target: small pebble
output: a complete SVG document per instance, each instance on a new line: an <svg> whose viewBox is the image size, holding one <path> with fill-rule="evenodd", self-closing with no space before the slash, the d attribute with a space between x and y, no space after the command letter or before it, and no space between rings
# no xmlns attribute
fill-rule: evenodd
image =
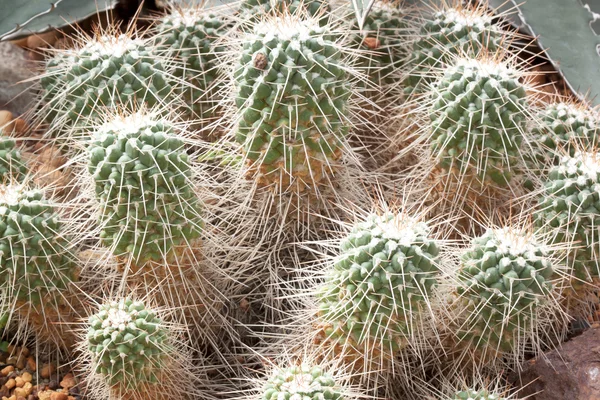
<svg viewBox="0 0 600 400"><path fill-rule="evenodd" d="M28 400L36 400L36 396L32 394L30 394L27 399Z"/></svg>
<svg viewBox="0 0 600 400"><path fill-rule="evenodd" d="M16 384L16 385L18 388L22 388L25 384L25 380L20 376L19 376L15 378Z"/></svg>
<svg viewBox="0 0 600 400"><path fill-rule="evenodd" d="M68 400L68 395L64 393L60 392L53 392L50 396L50 400Z"/></svg>
<svg viewBox="0 0 600 400"><path fill-rule="evenodd" d="M44 364L42 368L40 374L42 378L47 379L54 373L55 369L54 365L52 364Z"/></svg>
<svg viewBox="0 0 600 400"><path fill-rule="evenodd" d="M13 119L13 115L10 111L6 110L1 110L0 113L0 127L1 127L7 124Z"/></svg>
<svg viewBox="0 0 600 400"><path fill-rule="evenodd" d="M28 382L32 382L32 376L29 372L25 372L22 374L22 378L26 383Z"/></svg>
<svg viewBox="0 0 600 400"><path fill-rule="evenodd" d="M21 396L17 396L17 400L27 400L25 397Z"/></svg>
<svg viewBox="0 0 600 400"><path fill-rule="evenodd" d="M16 382L15 379L9 379L5 384L4 386L8 388L9 390L14 388L16 386Z"/></svg>
<svg viewBox="0 0 600 400"><path fill-rule="evenodd" d="M65 389L68 389L76 385L76 381L72 373L68 373L63 379L60 383L60 386Z"/></svg>
<svg viewBox="0 0 600 400"><path fill-rule="evenodd" d="M14 366L10 365L7 366L1 370L0 369L0 374L4 376L7 376L14 371Z"/></svg>
<svg viewBox="0 0 600 400"><path fill-rule="evenodd" d="M48 388L51 390L55 390L59 388L58 381L56 380L50 380L48 384Z"/></svg>
<svg viewBox="0 0 600 400"><path fill-rule="evenodd" d="M35 372L37 367L36 364L35 360L31 355L27 360L27 367L31 372Z"/></svg>

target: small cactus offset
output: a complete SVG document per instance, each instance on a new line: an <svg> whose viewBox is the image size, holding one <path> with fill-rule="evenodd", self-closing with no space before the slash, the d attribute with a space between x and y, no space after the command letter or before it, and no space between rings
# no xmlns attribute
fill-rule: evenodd
<svg viewBox="0 0 600 400"><path fill-rule="evenodd" d="M486 390L466 390L464 391L457 392L452 400L506 400L505 398L500 396L500 395L489 392Z"/></svg>
<svg viewBox="0 0 600 400"><path fill-rule="evenodd" d="M78 280L78 266L69 242L63 231L63 226L51 203L45 200L41 191L28 189L23 183L9 183L0 186L0 251L2 255L0 263L0 287L4 293L1 302L17 311L24 323L32 327L40 339L50 340L68 347L66 339L69 327L65 324L75 322L68 317L73 314L72 304L68 300L71 296L72 284Z"/></svg>
<svg viewBox="0 0 600 400"><path fill-rule="evenodd" d="M261 186L268 186L281 191L303 191L321 184L327 185L328 177L332 175L341 156L345 137L348 131L346 116L350 91L346 81L346 72L339 49L327 27L320 27L317 21L284 14L256 23L253 32L244 36L242 53L235 74L237 92L235 102L240 118L235 137L237 142L243 146L244 155L249 165L251 177Z"/></svg>
<svg viewBox="0 0 600 400"><path fill-rule="evenodd" d="M142 111L123 117L116 117L98 128L89 147L89 171L93 178L100 216L102 242L112 250L113 254L130 259L132 263L141 267L147 262L167 260L179 251L190 248L198 239L202 228L201 205L191 180L192 171L183 140L177 135L173 126L168 121Z"/></svg>
<svg viewBox="0 0 600 400"><path fill-rule="evenodd" d="M539 242L533 234L518 228L505 227L497 229L489 229L482 235L472 240L469 248L461 255L461 264L457 276L458 312L463 314L462 322L456 329L458 340L471 346L484 362L506 355L519 356L529 337L536 332L536 324L540 323L537 310L544 305L553 305L552 289L553 261L543 243Z"/></svg>
<svg viewBox="0 0 600 400"><path fill-rule="evenodd" d="M413 44L409 68L411 69L405 83L407 92L421 92L427 89L427 85L435 80L436 70L458 55L477 55L483 50L494 52L500 48L504 33L500 28L492 23L493 17L483 6L462 5L461 2L455 1L455 7L446 7L436 12L430 20L424 21L416 40Z"/></svg>
<svg viewBox="0 0 600 400"><path fill-rule="evenodd" d="M430 112L432 151L442 169L450 171L455 175L469 179L482 186L489 185L502 187L508 185L522 158L520 145L523 139L527 114L527 103L525 87L519 80L520 74L515 68L505 62L499 62L491 58L460 58L446 70L433 89L433 105Z"/></svg>
<svg viewBox="0 0 600 400"><path fill-rule="evenodd" d="M573 157L565 155L557 165L550 170L537 206L536 221L541 228L550 232L551 239L554 243L566 245L568 251L567 260L573 277L572 284L580 289L585 283L590 283L594 279L600 277L600 269L597 259L600 248L598 247L599 239L598 227L600 222L600 199L598 191L600 179L600 158L597 153L585 152L576 152Z"/></svg>
<svg viewBox="0 0 600 400"><path fill-rule="evenodd" d="M341 243L339 256L318 294L319 314L323 325L323 339L327 342L332 342L339 352L367 364L369 359L380 363L379 357L387 362L393 359L395 354L417 335L417 324L412 325L420 313L426 313L426 306L438 273L437 258L439 251L438 243L430 235L430 229L427 224L403 214L386 213L382 215L369 215L365 221L358 223Z"/></svg>
<svg viewBox="0 0 600 400"><path fill-rule="evenodd" d="M190 109L187 116L193 119L198 118L207 122L215 118L219 101L223 94L223 89L218 83L223 81L219 77L221 73L218 56L226 50L220 43L221 36L228 34L230 27L228 17L214 13L198 6L186 8L176 8L168 15L162 18L156 28L156 38L160 49L168 53L166 57L173 61L175 65L173 74L181 81L172 83L183 95L184 101Z"/></svg>
<svg viewBox="0 0 600 400"><path fill-rule="evenodd" d="M89 317L84 341L81 345L91 370L90 382L99 393L108 391L110 398L125 399L145 399L149 398L166 399L185 393L190 382L180 381L177 385L173 379L178 375L183 379L190 379L185 372L180 370L179 349L173 337L175 333L152 308L147 307L142 301L136 301L129 298L123 298L100 305L97 312Z"/></svg>

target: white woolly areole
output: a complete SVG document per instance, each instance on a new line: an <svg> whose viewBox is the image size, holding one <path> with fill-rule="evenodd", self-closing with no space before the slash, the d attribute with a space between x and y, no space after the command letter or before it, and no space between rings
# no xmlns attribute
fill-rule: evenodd
<svg viewBox="0 0 600 400"><path fill-rule="evenodd" d="M323 32L323 28L320 27L317 20L309 18L307 19L300 19L296 16L286 15L266 19L256 24L254 28L254 35L263 39L263 41L267 42L273 39L277 39L283 41L292 40L296 40L303 43L315 35L314 34Z"/></svg>
<svg viewBox="0 0 600 400"><path fill-rule="evenodd" d="M407 247L413 245L419 237L426 237L430 232L429 228L426 224L406 215L398 214L388 221L387 218L379 216L372 216L368 219L377 225L372 229L371 234L374 236L396 241L399 244Z"/></svg>
<svg viewBox="0 0 600 400"><path fill-rule="evenodd" d="M154 115L143 112L139 112L123 116L118 116L99 127L96 133L100 138L109 133L115 134L119 137L126 137L130 135L139 133L145 130L148 130L157 125L160 121Z"/></svg>
<svg viewBox="0 0 600 400"><path fill-rule="evenodd" d="M140 39L135 39L128 36L128 35L123 34L118 36L111 36L105 35L90 42L83 47L79 52L87 52L92 53L92 59L97 59L111 56L114 57L120 57L127 53L131 53L135 56L137 52L135 51L144 45L144 41Z"/></svg>
<svg viewBox="0 0 600 400"><path fill-rule="evenodd" d="M0 186L0 205L13 206L18 204L21 199L23 194L25 190L23 186L19 184L10 184L8 185L4 185Z"/></svg>
<svg viewBox="0 0 600 400"><path fill-rule="evenodd" d="M524 234L524 232L506 226L505 228L492 230L492 234L494 243L500 252L505 254L509 254L516 257L526 255L529 260L534 256L535 252L540 249L541 245L530 235Z"/></svg>
<svg viewBox="0 0 600 400"><path fill-rule="evenodd" d="M310 373L301 373L295 374L288 371L284 375L284 381L281 385L281 390L292 395L289 400L304 400L303 395L309 395L313 393L322 391L322 385L317 381L313 377Z"/></svg>
<svg viewBox="0 0 600 400"><path fill-rule="evenodd" d="M577 122L583 123L587 121L592 122L594 126L598 125L598 117L588 110L587 108L564 102L560 102L552 105L548 108L549 112L556 110L558 118L562 118L566 117L566 122L570 124Z"/></svg>
<svg viewBox="0 0 600 400"><path fill-rule="evenodd" d="M102 322L102 328L106 328L108 327L121 330L125 329L127 324L132 321L132 317L130 313L125 309L125 305L122 301L118 303L112 303L110 308L107 310L106 317Z"/></svg>
<svg viewBox="0 0 600 400"><path fill-rule="evenodd" d="M453 24L452 31L459 31L465 27L474 27L480 30L484 30L486 26L491 24L492 16L484 14L477 13L469 9L459 9L452 8L436 13L434 23L440 24L441 23L449 25Z"/></svg>
<svg viewBox="0 0 600 400"><path fill-rule="evenodd" d="M195 26L197 22L202 20L209 19L206 10L199 8L186 8L184 9L178 10L167 16L164 20L169 22L176 28L183 26L189 27L191 26Z"/></svg>
<svg viewBox="0 0 600 400"><path fill-rule="evenodd" d="M393 14L398 14L402 13L402 11L397 4L391 3L393 2L381 1L377 1L373 4L371 12L376 11L387 12Z"/></svg>
<svg viewBox="0 0 600 400"><path fill-rule="evenodd" d="M558 171L563 174L574 175L580 175L583 179L588 179L595 183L598 183L598 174L600 174L600 155L593 153L578 152L572 157L567 156L562 159L560 164L558 167Z"/></svg>
<svg viewBox="0 0 600 400"><path fill-rule="evenodd" d="M516 71L507 64L503 62L499 62L492 60L481 60L470 58L461 58L448 70L447 74L455 74L460 68L464 68L463 76L467 78L475 78L480 79L492 77L499 77L503 80L508 79L513 79L516 75Z"/></svg>

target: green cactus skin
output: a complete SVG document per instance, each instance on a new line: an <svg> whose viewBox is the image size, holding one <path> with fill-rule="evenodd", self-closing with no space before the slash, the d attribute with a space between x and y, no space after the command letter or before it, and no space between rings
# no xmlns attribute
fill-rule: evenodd
<svg viewBox="0 0 600 400"><path fill-rule="evenodd" d="M457 171L457 175L466 177L472 174L480 185L506 186L510 182L514 170L522 158L520 154L520 146L525 128L527 103L525 87L519 82L517 72L505 64L486 60L462 59L446 71L437 84L434 101L430 115L432 126L432 150L443 170Z"/></svg>
<svg viewBox="0 0 600 400"><path fill-rule="evenodd" d="M482 49L486 49L493 53L499 48L503 35L497 26L492 25L492 15L488 15L482 7L469 7L465 6L446 9L436 12L432 19L425 22L418 35L418 40L413 44L411 62L412 70L405 82L407 93L422 92L428 84L433 82L433 73L454 56L461 55L476 56Z"/></svg>
<svg viewBox="0 0 600 400"><path fill-rule="evenodd" d="M130 255L136 265L140 266L149 261L160 261L166 259L180 248L188 248L199 237L202 226L200 215L200 202L190 181L191 168L183 141L175 134L172 126L167 122L142 113L138 113L122 118L118 118L100 127L89 149L89 170L95 183L96 196L102 213L100 217L102 226L101 238L105 245L112 247L114 254L118 256Z"/></svg>
<svg viewBox="0 0 600 400"><path fill-rule="evenodd" d="M102 107L113 108L117 106L135 107L144 104L151 106L162 103L172 90L167 74L162 64L156 60L145 40L132 38L126 35L118 36L103 36L83 45L79 50L68 50L64 53L60 53L48 62L46 74L40 81L44 90L44 100L48 103L50 111L48 115L49 120L55 123L76 123L91 117L95 118Z"/></svg>
<svg viewBox="0 0 600 400"><path fill-rule="evenodd" d="M525 233L507 228L489 229L481 236L473 239L470 248L461 256L461 265L458 275L459 284L457 291L462 301L460 306L469 314L466 321L458 330L459 340L470 342L476 349L508 354L514 351L521 337L530 331L538 305L542 303L551 290L552 286L550 280L553 270L552 264L545 250L536 240Z"/></svg>
<svg viewBox="0 0 600 400"><path fill-rule="evenodd" d="M284 13L288 13L292 15L296 15L300 18L304 15L311 17L321 17L319 21L320 25L327 24L328 14L331 11L328 0L248 0L243 0L240 5L240 15L244 18L254 22L258 22L264 16Z"/></svg>
<svg viewBox="0 0 600 400"><path fill-rule="evenodd" d="M540 161L556 165L560 160L559 154L561 149L568 152L570 156L574 156L576 150L572 144L577 144L585 149L595 146L599 143L600 135L600 118L584 105L561 102L556 103L548 104L544 110L540 111L535 119L532 134L535 142L544 145L546 149Z"/></svg>
<svg viewBox="0 0 600 400"><path fill-rule="evenodd" d="M348 132L345 117L350 92L341 60L341 54L326 28L319 27L314 20L300 20L288 16L275 18L256 24L254 33L246 35L243 41L243 50L235 74L237 93L235 101L240 119L235 140L242 145L254 179L262 186L277 185L284 189L295 184L299 192L314 186L331 175L334 164L342 155L342 142Z"/></svg>
<svg viewBox="0 0 600 400"><path fill-rule="evenodd" d="M457 392L452 400L506 400L506 399L496 394L491 393L486 390L482 390L478 391L474 390L467 390L463 391Z"/></svg>
<svg viewBox="0 0 600 400"><path fill-rule="evenodd" d="M19 149L16 147L16 143L14 139L2 136L2 132L0 129L0 180L5 182L14 179L22 182L28 171L25 163L22 159Z"/></svg>
<svg viewBox="0 0 600 400"><path fill-rule="evenodd" d="M332 376L324 372L321 368L302 365L276 370L268 380L263 390L261 400L320 400L324 399L333 400L343 400L344 397Z"/></svg>
<svg viewBox="0 0 600 400"><path fill-rule="evenodd" d="M113 387L117 387L124 390L134 390L139 389L145 385L158 383L164 369L168 367L168 357L171 346L169 342L168 331L153 310L147 308L142 302L129 299L122 299L102 305L97 313L89 317L86 341L86 346L92 357L92 364L95 368L95 373L100 375Z"/></svg>
<svg viewBox="0 0 600 400"><path fill-rule="evenodd" d="M538 210L535 214L537 224L541 227L552 231L552 242L557 243L570 243L568 261L575 279L573 283L577 286L579 282L588 282L600 276L600 268L597 261L600 250L598 236L598 229L600 222L600 157L593 153L576 153L574 157L567 156L563 157L559 164L550 170L545 186L538 203Z"/></svg>
<svg viewBox="0 0 600 400"><path fill-rule="evenodd" d="M364 23L362 33L353 35L352 40L352 47L357 49L375 53L361 54L357 66L367 74L372 82L378 87L396 83L398 76L394 74L406 61L408 51L405 47L405 38L408 27L404 20L405 14L397 3L381 1L374 4ZM355 13L351 13L349 17L354 23L352 30L358 32Z"/></svg>
<svg viewBox="0 0 600 400"><path fill-rule="evenodd" d="M174 11L169 15L163 18L157 28L157 36L160 46L165 48L170 58L176 60L177 65L173 73L176 77L190 84L180 83L176 85L182 93L186 103L190 108L189 117L207 119L213 118L220 98L218 83L220 74L219 62L217 56L225 51L224 46L218 43L219 38L228 32L228 24L224 17L206 11L200 8L189 8Z"/></svg>
<svg viewBox="0 0 600 400"><path fill-rule="evenodd" d="M423 306L435 283L438 272L436 261L439 250L436 241L430 238L428 225L406 216L387 213L381 216L372 215L354 227L348 237L340 245L341 255L318 295L319 313L325 325L324 332L327 339L332 340L342 346L349 345L355 349L361 349L364 345L375 346L371 351L387 355L402 348L407 338L411 336L410 321Z"/></svg>
<svg viewBox="0 0 600 400"><path fill-rule="evenodd" d="M27 304L37 311L61 304L70 284L77 279L77 265L67 249L67 242L61 231L62 226L53 208L43 197L42 192L35 190L27 190L19 185L7 185L0 187L0 251L2 255L0 263L0 285L6 288L6 292L20 304Z"/></svg>

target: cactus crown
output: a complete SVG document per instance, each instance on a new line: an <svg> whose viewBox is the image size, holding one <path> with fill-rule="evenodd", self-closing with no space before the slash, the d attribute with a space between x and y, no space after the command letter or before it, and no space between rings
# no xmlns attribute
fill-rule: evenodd
<svg viewBox="0 0 600 400"><path fill-rule="evenodd" d="M459 282L458 293L462 298L470 314L460 335L462 339L468 339L482 347L490 346L493 350L500 350L508 353L515 348L517 339L513 334L524 334L534 321L538 304L542 303L551 290L550 279L553 273L553 267L546 248L532 235L522 230L509 227L499 229L489 229L481 236L473 239L471 246L462 256L458 278Z"/></svg>
<svg viewBox="0 0 600 400"><path fill-rule="evenodd" d="M52 206L44 199L41 191L27 189L21 184L0 185L0 252L2 256L0 262L0 282L10 296L20 302L26 302L36 308L45 304L54 305L60 303L69 284L77 278L76 265L66 246L66 241L61 232L61 224Z"/></svg>
<svg viewBox="0 0 600 400"><path fill-rule="evenodd" d="M486 390L482 390L478 391L474 390L468 390L462 391L456 393L453 400L507 400L494 393L491 393Z"/></svg>
<svg viewBox="0 0 600 400"><path fill-rule="evenodd" d="M275 370L264 387L262 398L264 400L317 400L321 399L342 400L343 396L333 377L322 370L321 368L307 365L303 365Z"/></svg>
<svg viewBox="0 0 600 400"><path fill-rule="evenodd" d="M506 63L483 59L459 59L453 66L447 69L434 88L434 102L430 115L432 126L432 150L438 159L440 167L447 170L456 170L459 175L463 176L471 174L470 170L475 170L475 179L481 184L491 183L501 186L506 186L512 177L513 171L521 159L520 149L526 118L526 94L524 86L518 81L518 73Z"/></svg>
<svg viewBox="0 0 600 400"><path fill-rule="evenodd" d="M100 206L102 227L101 237L106 245L111 246L115 255L129 255L136 264L142 265L146 262L164 260L180 247L188 247L199 237L202 225L200 214L200 202L191 182L191 168L183 141L175 132L173 126L164 120L139 111L126 117L118 117L100 127L89 149L89 170L94 179L96 196Z"/></svg>
<svg viewBox="0 0 600 400"><path fill-rule="evenodd" d="M355 347L364 344L381 346L380 351L386 353L400 348L405 337L411 334L411 320L420 309L434 285L437 272L436 260L439 250L436 241L429 237L429 226L405 215L387 213L383 215L370 215L365 222L357 224L349 235L341 244L341 254L319 295L320 314L328 325L325 329L327 337Z"/></svg>
<svg viewBox="0 0 600 400"><path fill-rule="evenodd" d="M292 186L301 192L307 187L312 187L329 176L342 152L342 140L348 132L345 113L350 92L345 77L340 51L329 35L327 28L321 28L314 19L301 20L294 16L284 15L265 20L255 25L254 32L244 37L242 53L235 74L237 91L236 104L240 118L237 130L236 139L242 146L254 178L263 186L275 186L285 190Z"/></svg>
<svg viewBox="0 0 600 400"><path fill-rule="evenodd" d="M167 361L170 347L167 331L154 311L148 308L141 302L132 300L127 298L101 305L99 311L88 319L87 347L92 357L92 361L96 373L101 375L110 385L134 390L146 384L158 382L163 368L167 367Z"/></svg>

